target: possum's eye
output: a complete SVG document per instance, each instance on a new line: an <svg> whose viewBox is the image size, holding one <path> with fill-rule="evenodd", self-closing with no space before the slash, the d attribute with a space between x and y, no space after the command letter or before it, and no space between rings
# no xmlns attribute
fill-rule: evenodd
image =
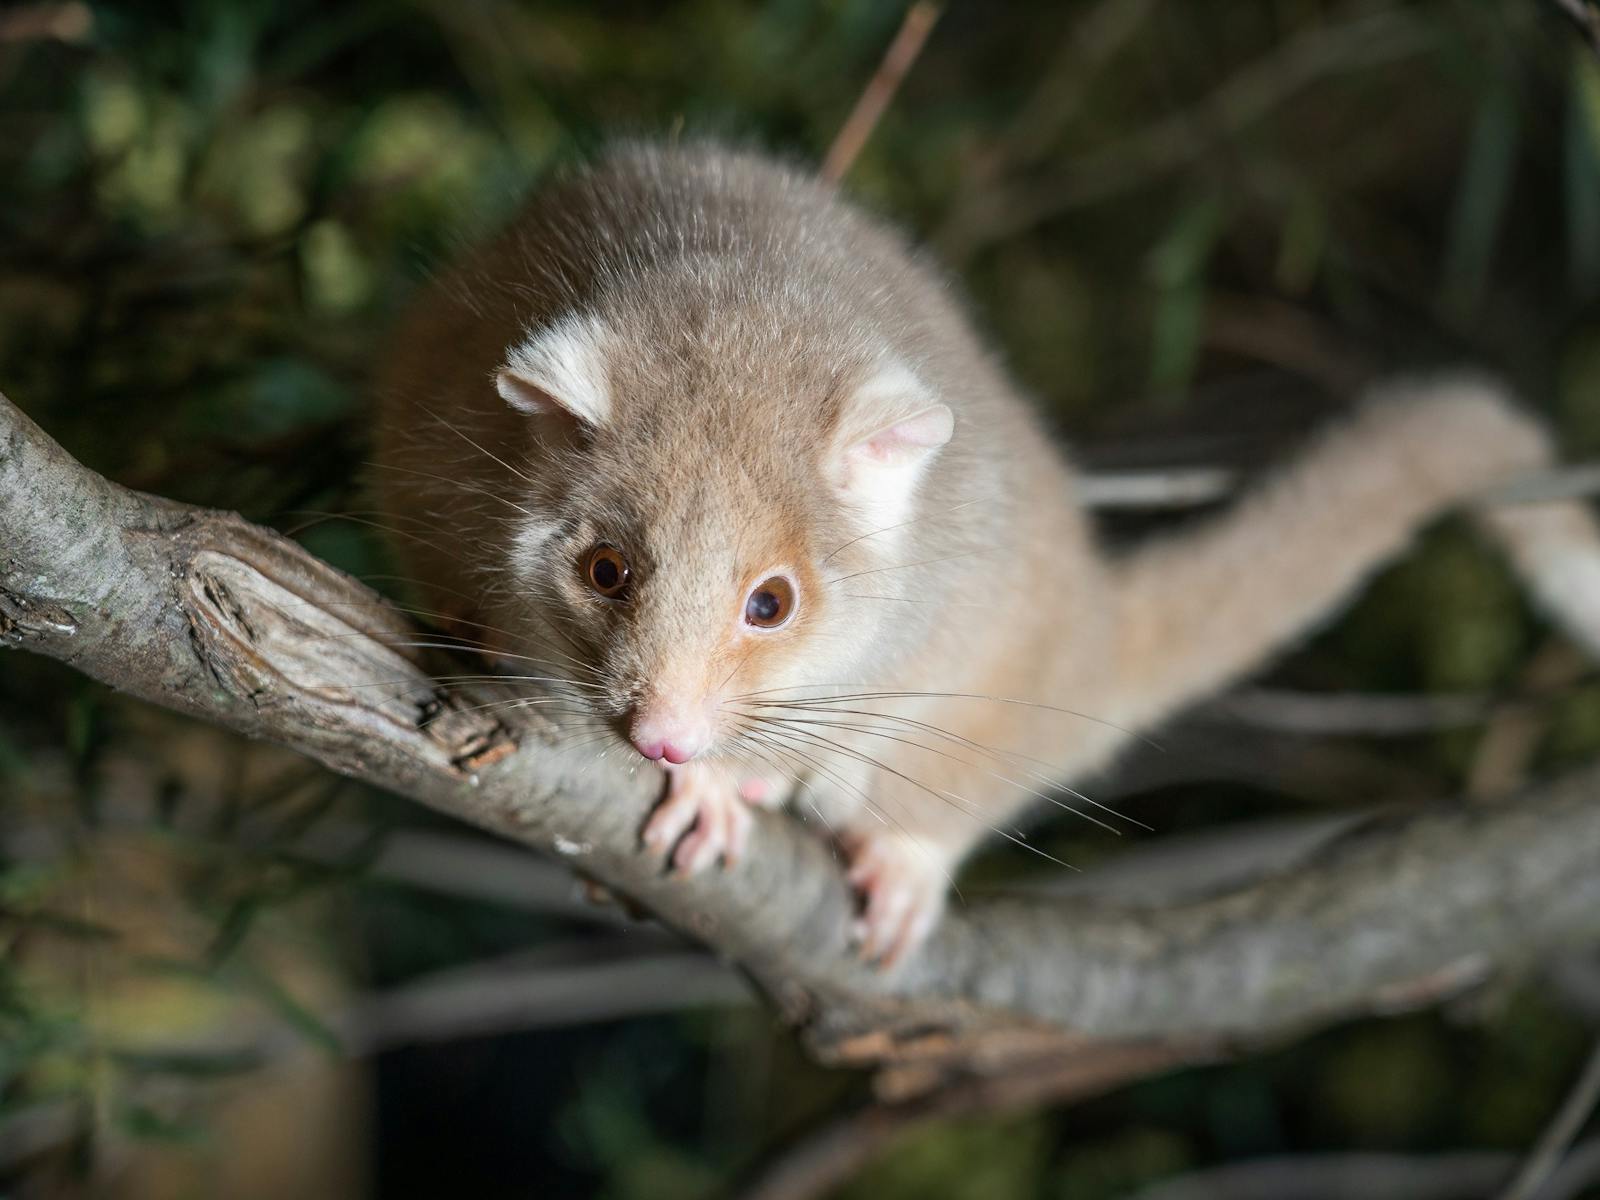
<svg viewBox="0 0 1600 1200"><path fill-rule="evenodd" d="M609 600L619 600L625 598L630 580L630 569L626 559L619 550L609 544L599 543L588 551L583 562L583 574L588 585L600 596Z"/></svg>
<svg viewBox="0 0 1600 1200"><path fill-rule="evenodd" d="M760 583L747 597L744 615L745 623L755 627L768 630L778 628L788 621L795 608L795 589L790 580L782 576L773 576Z"/></svg>

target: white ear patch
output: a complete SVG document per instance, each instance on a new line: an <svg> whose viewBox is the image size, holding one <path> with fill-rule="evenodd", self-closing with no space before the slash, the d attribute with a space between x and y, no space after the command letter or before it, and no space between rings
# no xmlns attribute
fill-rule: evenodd
<svg viewBox="0 0 1600 1200"><path fill-rule="evenodd" d="M890 361L860 388L850 402L836 466L838 485L845 501L862 510L881 529L906 519L919 478L954 432L954 416L904 363Z"/></svg>
<svg viewBox="0 0 1600 1200"><path fill-rule="evenodd" d="M506 363L496 375L496 390L512 408L530 415L568 414L589 425L602 425L610 415L611 399L607 381L606 351L613 339L605 323L591 316L570 315L537 332L509 351Z"/></svg>

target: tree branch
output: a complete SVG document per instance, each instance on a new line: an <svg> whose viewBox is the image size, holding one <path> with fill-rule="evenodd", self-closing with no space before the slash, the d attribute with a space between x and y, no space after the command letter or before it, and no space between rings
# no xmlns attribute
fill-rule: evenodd
<svg viewBox="0 0 1600 1200"><path fill-rule="evenodd" d="M1555 5L1572 23L1575 29L1583 36L1590 49L1600 55L1600 14L1589 0L1552 0Z"/></svg>
<svg viewBox="0 0 1600 1200"><path fill-rule="evenodd" d="M53 657L121 690L246 734L283 743L346 775L379 785L538 850L550 852L741 966L826 1061L897 1066L884 1085L902 1095L939 1085L952 1068L976 1077L1023 1065L1043 1079L1082 1058L1152 1043L1168 1047L1160 1062L1399 1003L1423 1002L1494 963L1515 963L1600 937L1600 770L1590 770L1501 806L1449 808L1383 818L1335 840L1297 868L1222 895L1142 907L1043 897L974 899L956 908L918 959L889 976L858 963L845 942L851 899L829 849L792 819L760 813L744 865L689 880L664 875L638 851L638 829L659 791L659 775L561 749L557 732L532 709L478 708L504 692L434 683L416 631L379 597L282 538L230 514L185 507L118 488L77 464L9 402L0 397L0 642Z"/></svg>
<svg viewBox="0 0 1600 1200"><path fill-rule="evenodd" d="M906 11L901 24L882 61L830 146L820 171L821 178L837 183L848 173L919 54L941 11L939 6L927 0L915 0Z"/></svg>
<svg viewBox="0 0 1600 1200"><path fill-rule="evenodd" d="M1507 1176L1516 1161L1512 1155L1493 1151L1459 1152L1427 1155L1368 1153L1318 1154L1262 1159L1204 1170L1138 1191L1123 1200L1297 1200L1479 1200ZM1600 1139L1582 1144L1536 1196L1536 1200L1576 1200L1600 1174Z"/></svg>
<svg viewBox="0 0 1600 1200"><path fill-rule="evenodd" d="M1550 1123L1537 1140L1527 1159L1507 1186L1498 1196L1498 1200L1535 1200L1558 1167L1572 1142L1580 1132L1600 1097L1600 1042L1592 1049L1574 1085Z"/></svg>

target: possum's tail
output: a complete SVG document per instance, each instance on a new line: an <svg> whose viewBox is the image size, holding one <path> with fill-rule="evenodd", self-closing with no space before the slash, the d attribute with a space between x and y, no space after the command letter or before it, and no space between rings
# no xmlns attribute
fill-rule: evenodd
<svg viewBox="0 0 1600 1200"><path fill-rule="evenodd" d="M1515 405L1499 385L1474 376L1393 383L1210 522L1140 547L1110 565L1110 603L1115 616L1116 717L1125 724L1143 724L1227 683L1331 616L1370 573L1403 549L1415 532L1443 512L1466 505L1504 550L1544 610L1600 660L1600 523L1582 500L1506 503L1518 480L1548 469L1555 457L1542 425Z"/></svg>
<svg viewBox="0 0 1600 1200"><path fill-rule="evenodd" d="M1478 524L1500 545L1543 612L1591 656L1600 662L1600 522L1587 504L1573 500L1520 502L1491 500L1476 506Z"/></svg>

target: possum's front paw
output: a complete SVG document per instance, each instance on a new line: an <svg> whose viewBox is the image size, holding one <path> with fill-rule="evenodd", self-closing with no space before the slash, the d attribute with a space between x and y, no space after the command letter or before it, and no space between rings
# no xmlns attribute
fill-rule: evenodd
<svg viewBox="0 0 1600 1200"><path fill-rule="evenodd" d="M847 879L861 899L862 908L850 931L861 957L888 969L921 948L942 914L951 880L946 865L934 852L905 836L891 831L843 837L842 843L849 860Z"/></svg>
<svg viewBox="0 0 1600 1200"><path fill-rule="evenodd" d="M741 782L729 771L713 764L693 762L664 768L668 777L667 794L648 818L641 835L647 851L668 858L674 870L681 874L695 874L721 860L730 867L739 861L747 844L752 822L748 799L741 798Z"/></svg>

